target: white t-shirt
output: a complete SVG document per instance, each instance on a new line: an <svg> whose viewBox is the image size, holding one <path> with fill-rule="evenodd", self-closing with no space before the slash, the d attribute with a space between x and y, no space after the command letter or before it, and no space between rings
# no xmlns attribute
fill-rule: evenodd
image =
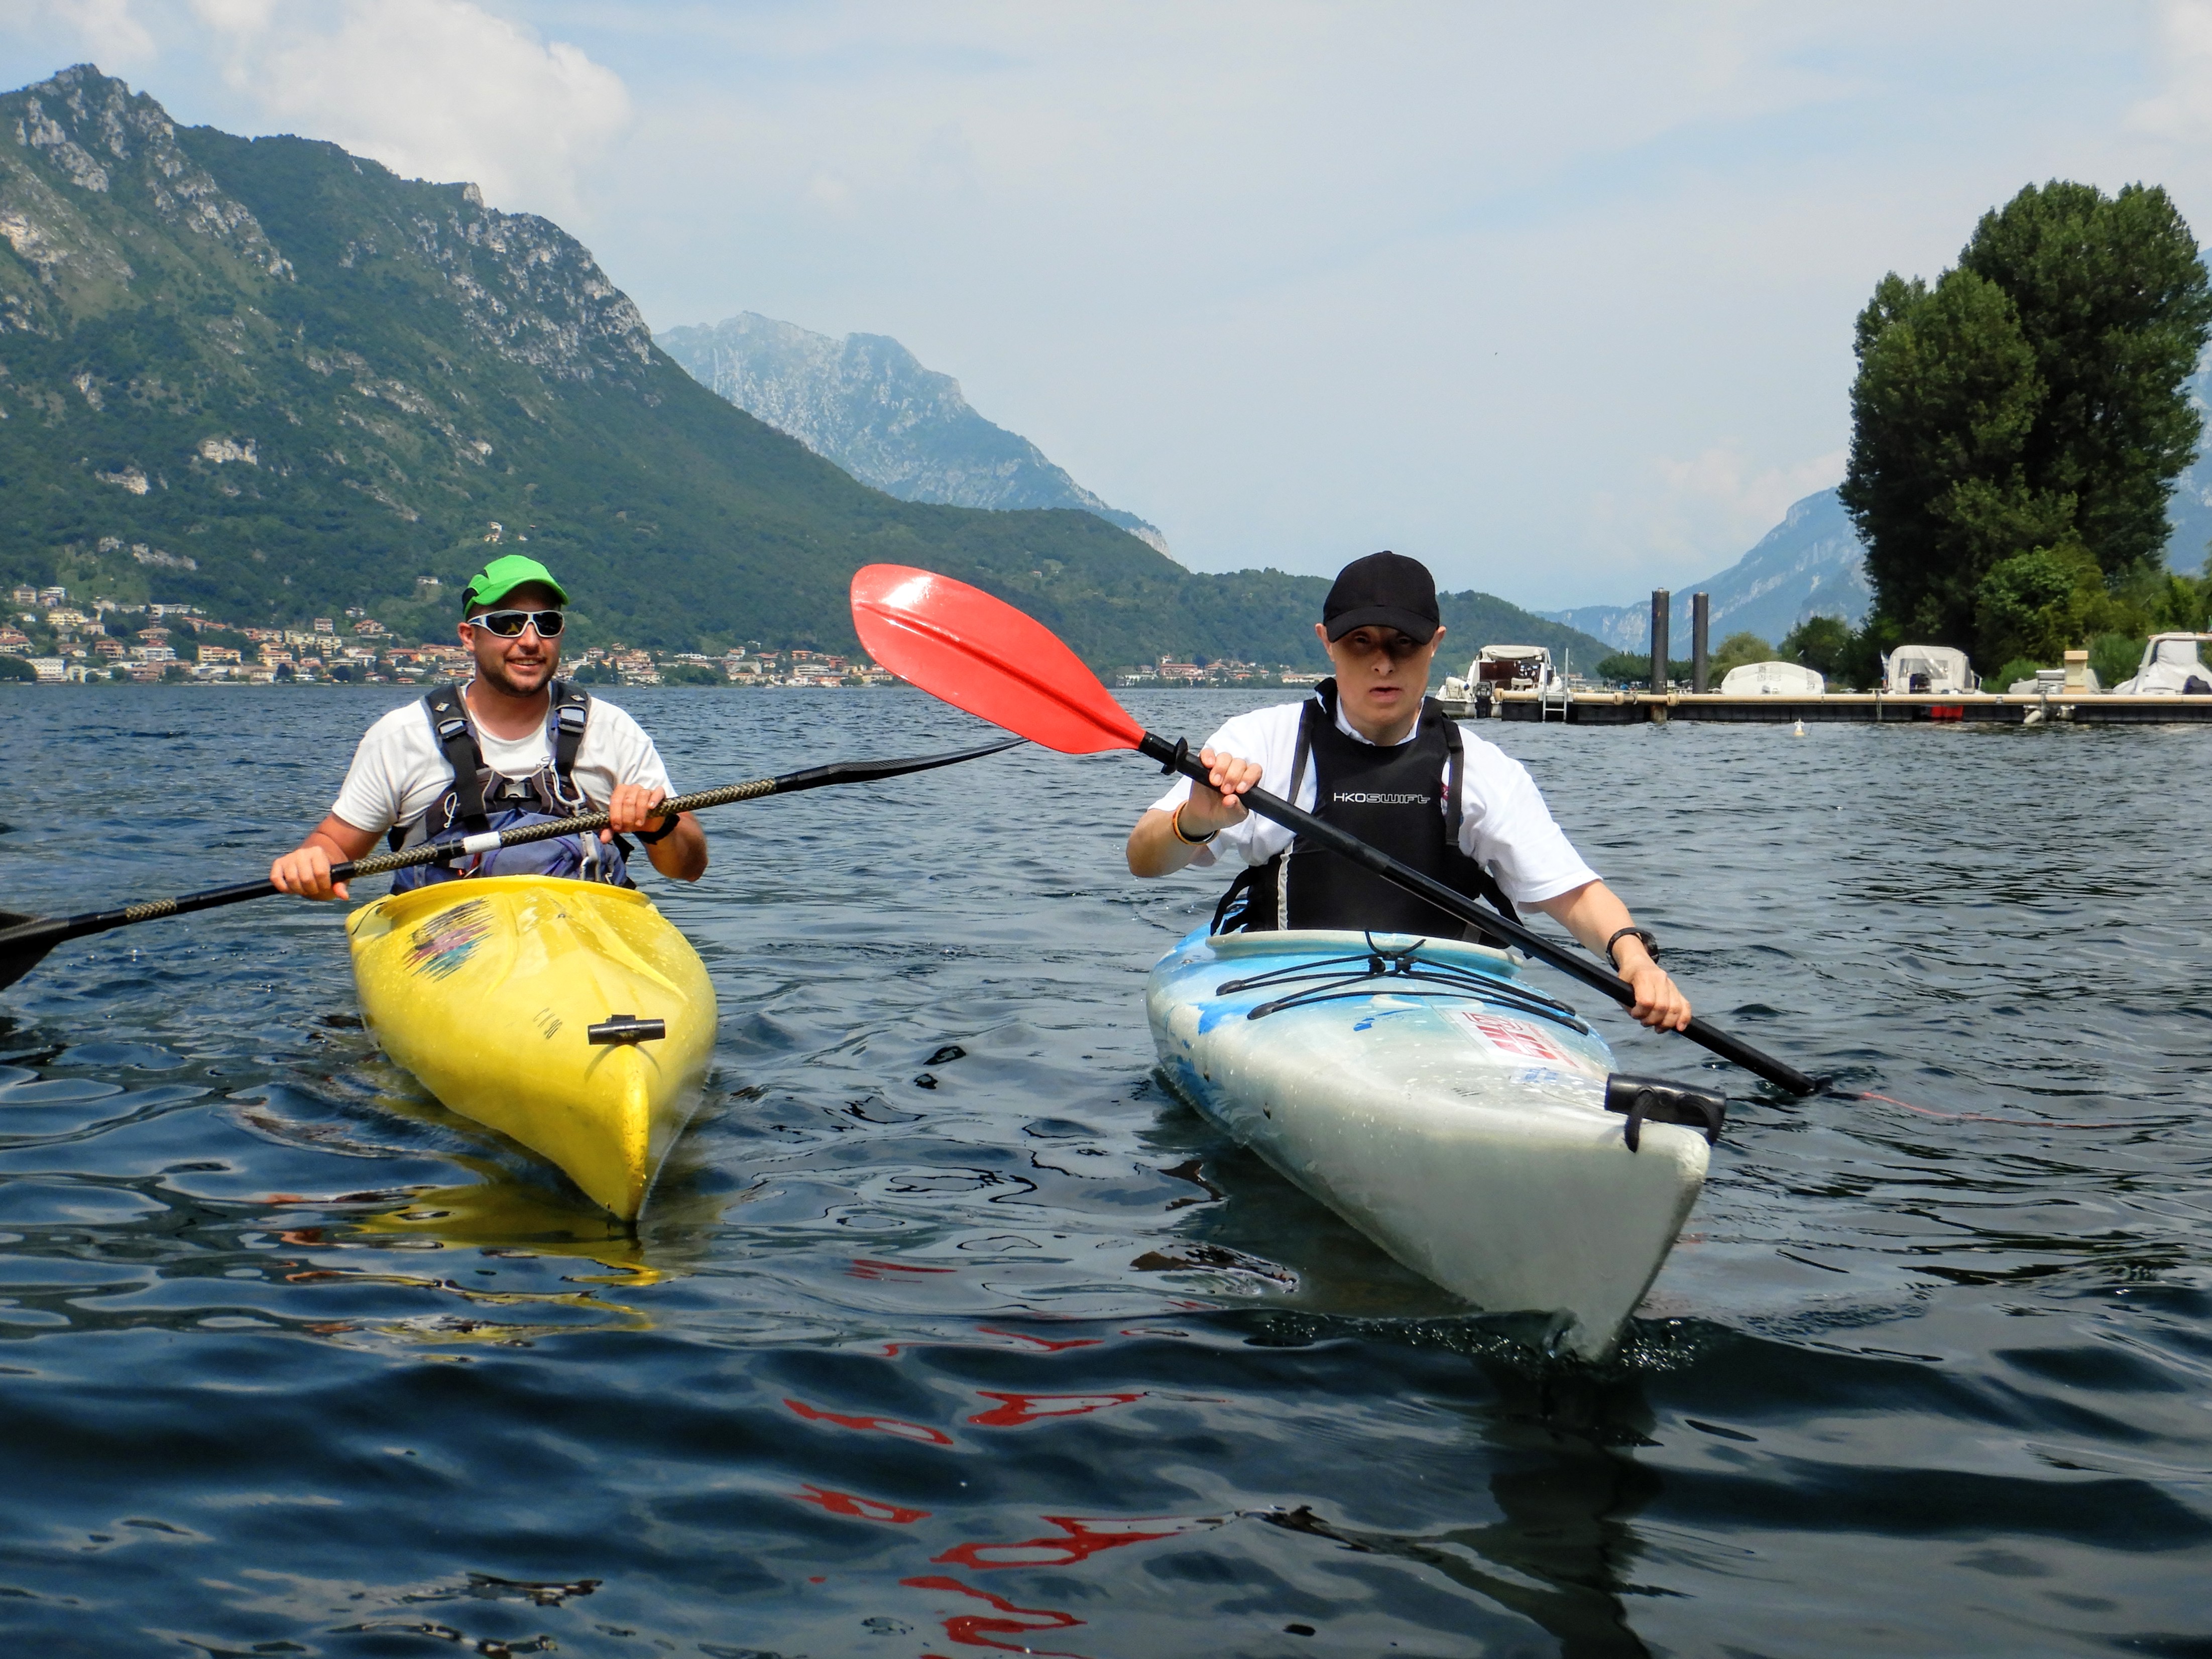
<svg viewBox="0 0 2212 1659"><path fill-rule="evenodd" d="M1463 733L1461 850L1486 869L1516 907L1540 902L1598 879L1559 830L1525 766L1484 739ZM1303 703L1290 703L1234 716L1221 726L1204 744L1216 751L1260 762L1265 769L1258 787L1283 797L1290 786ZM1209 867L1221 856L1234 855L1248 865L1262 864L1292 845L1294 832L1255 814L1218 833L1193 860L1197 867ZM1311 811L1316 798L1316 769L1310 757L1295 805ZM1189 798L1191 782L1182 778L1153 805L1170 811ZM1351 726L1339 707L1337 729L1363 743L1370 742Z"/></svg>
<svg viewBox="0 0 2212 1659"><path fill-rule="evenodd" d="M418 699L391 710L364 733L332 809L337 817L372 835L410 823L427 811L453 782L453 774L438 744L424 704ZM626 712L594 696L573 773L574 781L595 807L605 807L616 783L633 783L674 793L666 769L652 740ZM477 726L477 735L485 763L503 777L525 780L551 763L551 749L543 720L531 736L517 740L503 739Z"/></svg>

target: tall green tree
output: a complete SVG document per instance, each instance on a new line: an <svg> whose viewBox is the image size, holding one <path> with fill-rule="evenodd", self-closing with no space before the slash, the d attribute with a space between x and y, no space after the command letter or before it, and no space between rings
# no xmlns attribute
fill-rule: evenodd
<svg viewBox="0 0 2212 1659"><path fill-rule="evenodd" d="M2027 190L1983 218L1955 267L1931 284L1887 275L1856 321L1853 447L1842 497L1866 541L1879 629L1971 649L1987 661L2048 648L2051 638L2097 623L2107 589L2155 562L2166 540L2166 500L2200 437L2200 419L2181 389L2212 331L2212 289L2188 227L2161 189L2134 185L2109 198L2094 186L2057 181Z"/></svg>

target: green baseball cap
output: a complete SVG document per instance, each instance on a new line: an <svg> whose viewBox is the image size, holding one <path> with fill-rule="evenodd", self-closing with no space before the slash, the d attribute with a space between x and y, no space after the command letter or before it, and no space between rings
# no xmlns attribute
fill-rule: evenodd
<svg viewBox="0 0 2212 1659"><path fill-rule="evenodd" d="M568 602L568 595L543 563L527 556L511 554L490 561L465 586L461 599L464 612L477 604L494 605L517 588L528 584L538 584L549 589L563 606Z"/></svg>

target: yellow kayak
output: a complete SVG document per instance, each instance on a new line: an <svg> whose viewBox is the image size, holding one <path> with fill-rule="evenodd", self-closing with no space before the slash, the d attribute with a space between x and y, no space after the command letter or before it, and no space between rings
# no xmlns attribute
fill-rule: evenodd
<svg viewBox="0 0 2212 1659"><path fill-rule="evenodd" d="M593 883L520 874L441 883L362 906L348 921L353 965L364 1019L386 1051L451 1109L505 1134L557 1164L586 1194L625 1220L635 1219L658 1170L697 1105L716 1035L716 1000L702 963L690 944L640 892Z"/></svg>

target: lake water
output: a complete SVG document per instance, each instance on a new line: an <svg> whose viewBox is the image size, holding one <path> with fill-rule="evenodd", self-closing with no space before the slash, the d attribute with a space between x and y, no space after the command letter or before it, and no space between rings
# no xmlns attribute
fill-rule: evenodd
<svg viewBox="0 0 2212 1659"><path fill-rule="evenodd" d="M1140 1000L1146 966L1211 907L1214 879L1130 880L1119 842L1162 780L1135 758L1014 752L947 773L719 810L706 880L648 889L706 957L723 1010L713 1090L634 1238L611 1228L545 1170L428 1101L358 1029L337 908L274 900L67 945L0 1000L0 1632L20 1654L943 1656L1020 1650L1090 1656L2212 1654L2211 845L2203 830L2203 732L1867 727L1577 730L1479 727L1530 765L1571 836L1661 937L1703 1012L1789 1059L1900 1102L1776 1101L1742 1075L1707 1190L1617 1360L1598 1368L1550 1363L1400 1267L1160 1091ZM0 688L0 907L49 915L250 878L327 807L356 733L400 691ZM842 757L956 747L980 728L916 692L627 692L687 788ZM1595 1018L1626 1068L1698 1074L1703 1051L1640 1033L1590 994L1535 970ZM1134 696L1152 727L1197 738L1259 695Z"/></svg>

